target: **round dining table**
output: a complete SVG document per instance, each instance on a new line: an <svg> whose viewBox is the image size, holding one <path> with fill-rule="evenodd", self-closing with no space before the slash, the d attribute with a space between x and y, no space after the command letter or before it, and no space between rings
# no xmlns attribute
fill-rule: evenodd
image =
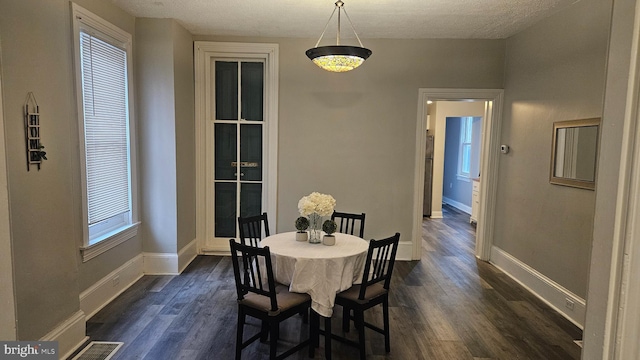
<svg viewBox="0 0 640 360"><path fill-rule="evenodd" d="M269 247L276 281L290 286L290 291L310 294L312 301L312 309L324 317L332 317L336 294L349 288L353 285L361 282L368 248L368 242L361 238L349 234L335 233L336 240L335 245L327 246L321 243L313 244L306 241L296 241L296 232L286 232L269 236L261 240L261 247Z"/></svg>

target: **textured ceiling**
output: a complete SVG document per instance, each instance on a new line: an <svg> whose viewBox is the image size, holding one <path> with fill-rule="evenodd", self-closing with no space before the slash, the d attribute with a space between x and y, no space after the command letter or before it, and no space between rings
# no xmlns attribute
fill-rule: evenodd
<svg viewBox="0 0 640 360"><path fill-rule="evenodd" d="M362 39L371 38L456 38L495 39L506 38L526 28L541 19L579 0L363 0L344 0L346 10L358 34ZM194 35L286 37L318 38L334 8L334 0L156 0L110 0L115 4L136 17L164 18L174 18ZM348 21L342 17L342 38L353 37ZM334 15L325 37L335 37L337 23Z"/></svg>

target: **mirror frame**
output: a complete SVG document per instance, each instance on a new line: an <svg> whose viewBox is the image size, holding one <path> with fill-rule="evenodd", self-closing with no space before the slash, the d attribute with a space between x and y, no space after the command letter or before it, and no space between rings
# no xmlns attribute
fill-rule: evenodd
<svg viewBox="0 0 640 360"><path fill-rule="evenodd" d="M549 180L551 184L580 188L582 189L595 190L597 167L597 163L600 145L600 128L601 118L591 118L585 119L554 122L553 126L552 149L551 155L550 174ZM564 128L587 127L590 126L597 126L596 153L594 179L593 181L573 179L555 176L556 152L558 130Z"/></svg>

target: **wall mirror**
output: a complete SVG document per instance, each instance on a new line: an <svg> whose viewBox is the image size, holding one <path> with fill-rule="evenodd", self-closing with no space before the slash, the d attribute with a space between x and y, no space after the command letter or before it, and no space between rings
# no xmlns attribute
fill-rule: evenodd
<svg viewBox="0 0 640 360"><path fill-rule="evenodd" d="M600 118L576 120L555 122L553 128L553 134L550 179L550 183L560 185L595 190L595 180L597 160Z"/></svg>

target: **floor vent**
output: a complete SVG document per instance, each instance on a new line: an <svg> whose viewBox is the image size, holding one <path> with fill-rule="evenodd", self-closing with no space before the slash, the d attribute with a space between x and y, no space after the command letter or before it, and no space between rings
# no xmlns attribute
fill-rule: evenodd
<svg viewBox="0 0 640 360"><path fill-rule="evenodd" d="M79 353L71 360L109 360L124 343L122 342L110 342L92 341Z"/></svg>

